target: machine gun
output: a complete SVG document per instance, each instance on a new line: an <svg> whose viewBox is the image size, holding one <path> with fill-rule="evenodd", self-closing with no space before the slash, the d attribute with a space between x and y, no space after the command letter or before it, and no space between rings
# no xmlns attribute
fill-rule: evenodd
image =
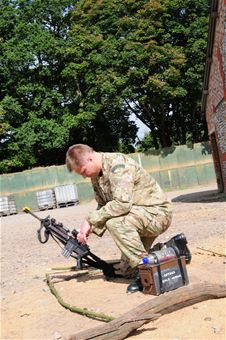
<svg viewBox="0 0 226 340"><path fill-rule="evenodd" d="M61 223L58 223L55 219L48 216L44 219L40 218L35 214L27 207L23 207L23 212L28 213L37 219L41 222L41 226L37 231L37 237L40 243L44 244L48 241L50 235L59 245L59 241L64 247L62 253L62 255L66 258L72 257L76 259L77 263L77 269L82 269L85 267L90 266L102 270L105 276L108 278L117 276L114 271L113 264L106 262L91 252L89 247L87 244L83 245L77 240L77 236L78 232L75 228L72 232Z"/></svg>

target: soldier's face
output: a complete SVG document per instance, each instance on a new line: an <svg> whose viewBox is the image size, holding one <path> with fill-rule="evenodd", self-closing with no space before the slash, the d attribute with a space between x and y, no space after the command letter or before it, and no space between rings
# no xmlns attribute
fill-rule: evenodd
<svg viewBox="0 0 226 340"><path fill-rule="evenodd" d="M84 178L88 177L91 178L97 177L99 174L101 169L100 168L92 158L93 157L88 157L84 160L83 165L75 167L74 170L76 173L80 175Z"/></svg>

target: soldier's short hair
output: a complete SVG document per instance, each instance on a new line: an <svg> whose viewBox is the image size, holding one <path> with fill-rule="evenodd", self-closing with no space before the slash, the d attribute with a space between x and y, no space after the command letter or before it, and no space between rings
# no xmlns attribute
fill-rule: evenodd
<svg viewBox="0 0 226 340"><path fill-rule="evenodd" d="M72 172L76 166L80 166L84 164L84 157L87 153L91 153L94 152L93 148L87 145L83 144L75 144L71 146L70 146L66 154L66 165L69 172Z"/></svg>

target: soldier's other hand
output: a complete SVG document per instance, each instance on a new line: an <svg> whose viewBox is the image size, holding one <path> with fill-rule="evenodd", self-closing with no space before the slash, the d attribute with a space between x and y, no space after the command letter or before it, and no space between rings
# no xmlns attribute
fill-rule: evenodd
<svg viewBox="0 0 226 340"><path fill-rule="evenodd" d="M84 220L81 225L80 228L79 232L77 236L78 241L82 244L86 244L87 242L87 238L90 234L92 231L92 227L88 221L86 220Z"/></svg>

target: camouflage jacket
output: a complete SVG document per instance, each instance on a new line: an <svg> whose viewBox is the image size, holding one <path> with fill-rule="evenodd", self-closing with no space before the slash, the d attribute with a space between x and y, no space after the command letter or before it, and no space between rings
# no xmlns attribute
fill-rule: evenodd
<svg viewBox="0 0 226 340"><path fill-rule="evenodd" d="M170 203L165 194L158 184L150 174L136 162L131 158L126 155L118 153L102 153L102 176L91 179L96 199L98 206L97 210L90 213L87 219L92 225L94 233L101 234L101 230L108 219L126 214L130 211L132 206L139 206L150 207L157 206L161 207L165 210L169 209Z"/></svg>

